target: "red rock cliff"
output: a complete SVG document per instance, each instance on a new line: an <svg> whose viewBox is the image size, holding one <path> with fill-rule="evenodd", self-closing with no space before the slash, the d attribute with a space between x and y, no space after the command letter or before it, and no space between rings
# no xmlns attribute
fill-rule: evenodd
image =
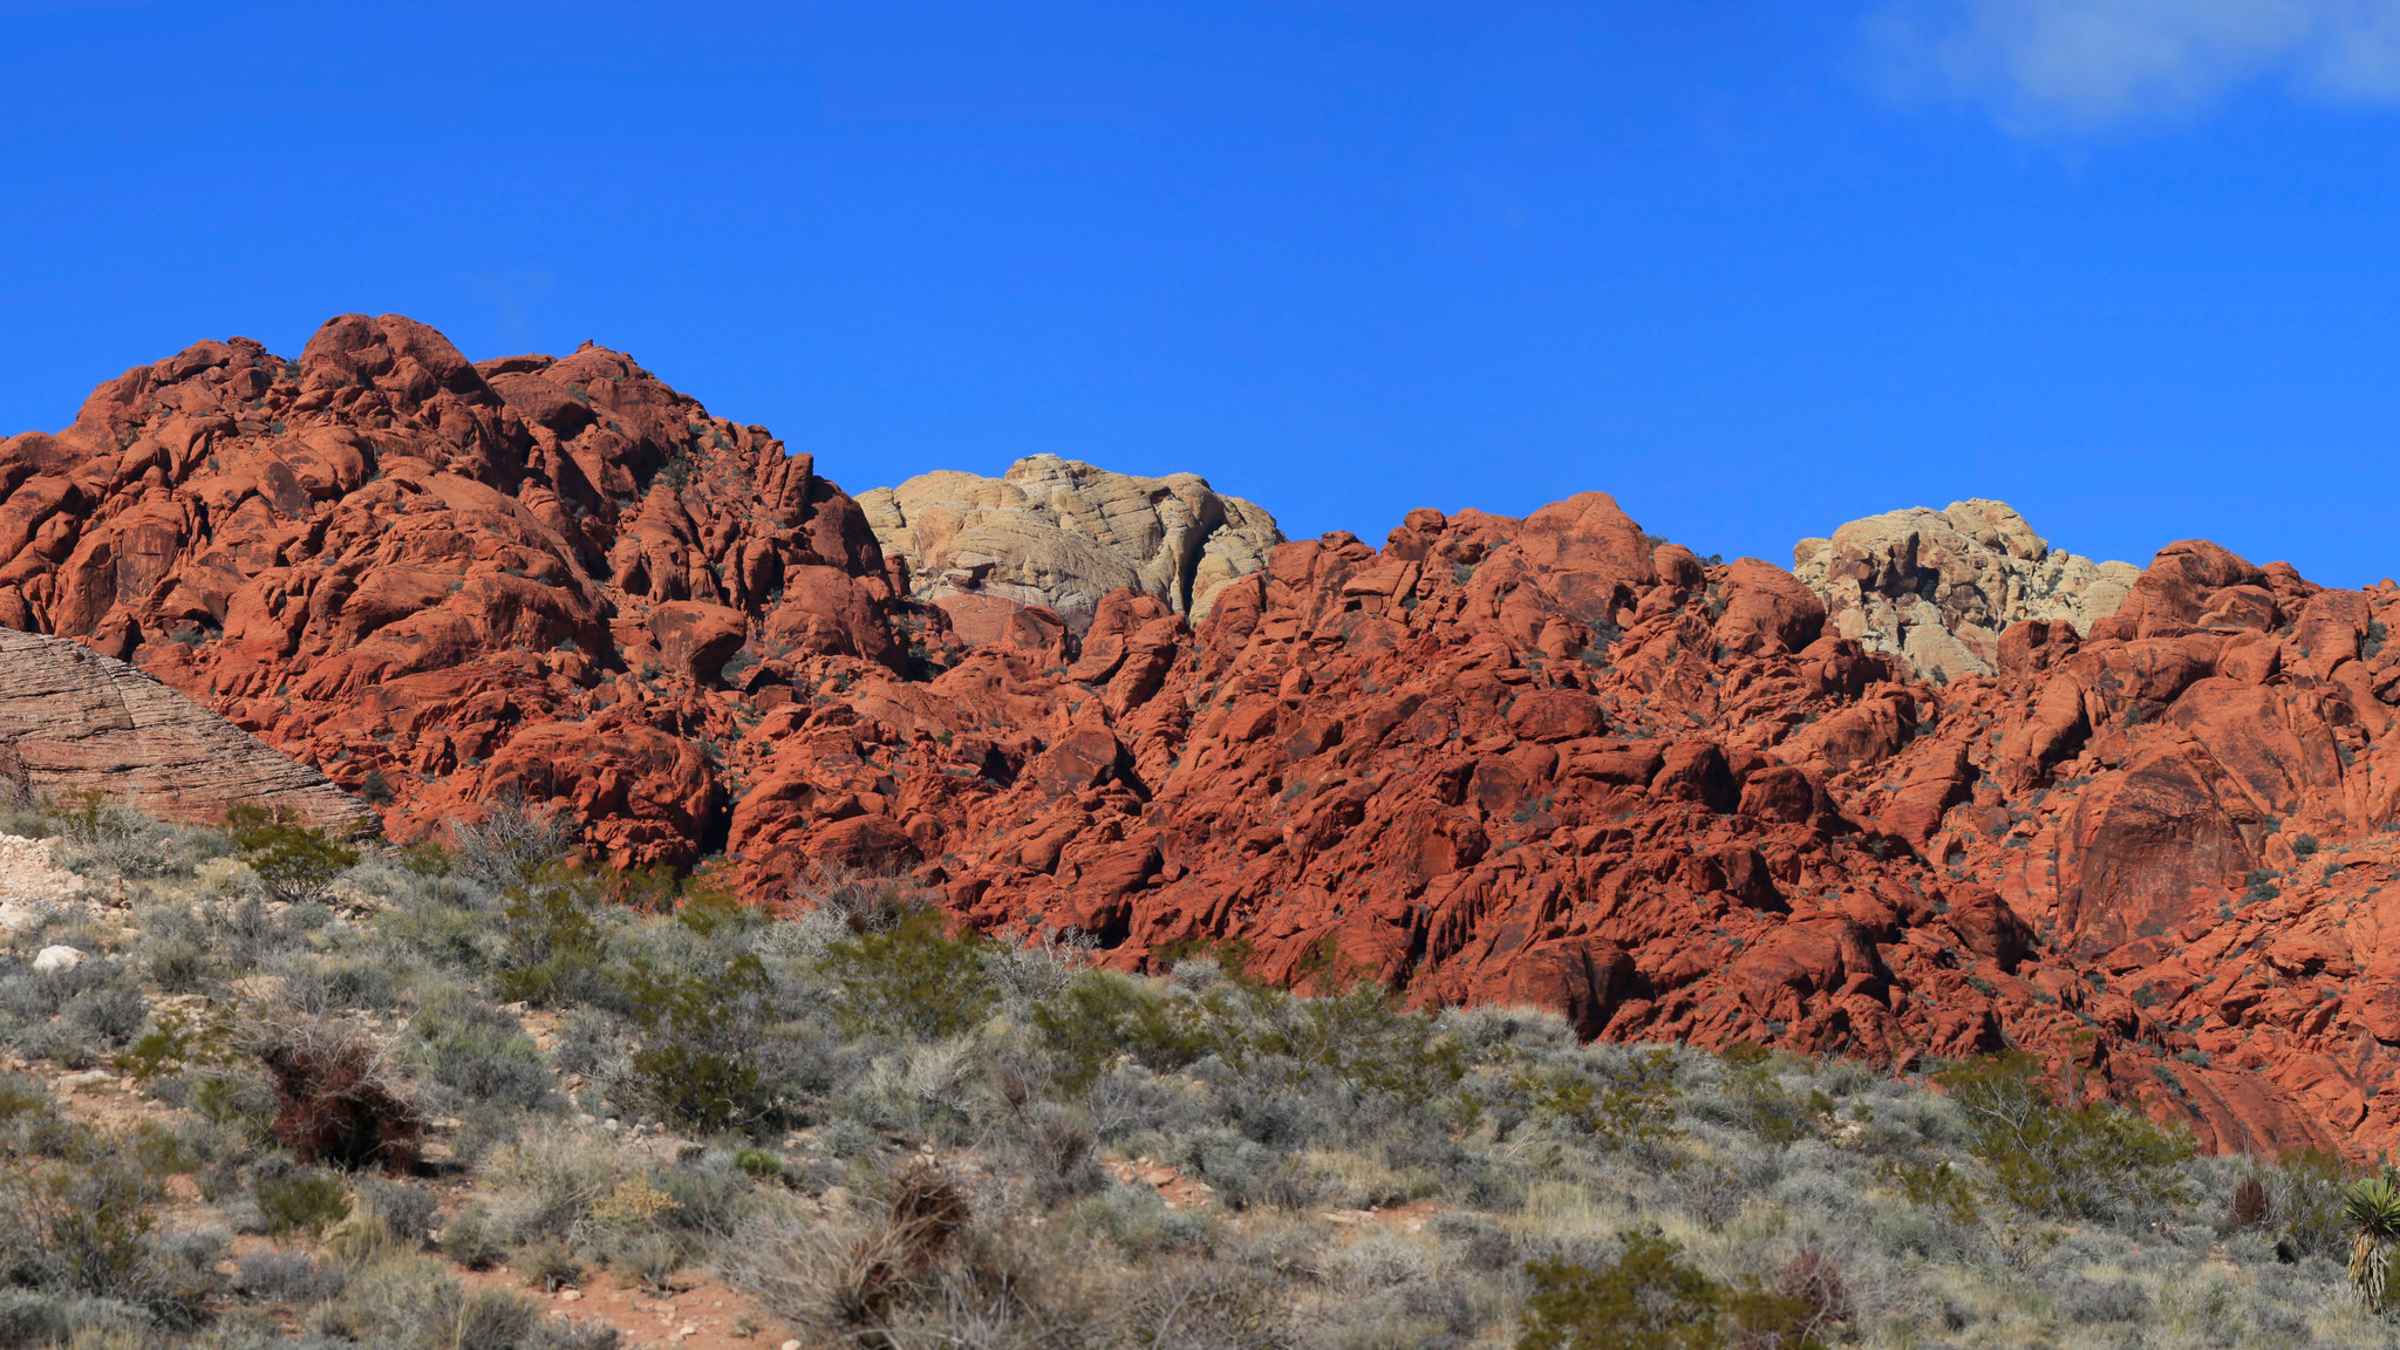
<svg viewBox="0 0 2400 1350"><path fill-rule="evenodd" d="M248 343L207 344L103 386L68 431L0 442L0 623L75 636L141 666L385 806L387 829L407 838L508 789L571 806L598 848L623 861L683 861L724 846L762 899L814 861L911 869L979 925L1074 924L1128 967L1183 939L1242 938L1281 976L1331 952L1421 1001L1525 1000L1561 1008L1591 1035L1758 1041L1900 1063L2022 1044L2223 1144L2383 1147L2400 1138L2400 969L2382 935L2400 926L2400 752L2392 749L2400 591L2330 592L2198 542L2167 548L2094 632L2021 622L2000 637L1995 673L1932 686L1824 630L1822 602L1785 571L1750 559L1715 567L1646 536L1604 495L1583 495L1520 520L1416 511L1379 551L1343 534L1277 548L1268 569L1227 586L1197 634L1153 599L1110 595L1081 639L1031 608L973 649L896 591L856 506L760 429L718 421L613 351L473 363L409 320L343 317L289 364Z"/></svg>

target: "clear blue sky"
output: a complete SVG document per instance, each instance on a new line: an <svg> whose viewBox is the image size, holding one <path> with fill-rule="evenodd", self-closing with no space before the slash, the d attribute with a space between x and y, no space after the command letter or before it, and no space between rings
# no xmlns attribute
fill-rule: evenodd
<svg viewBox="0 0 2400 1350"><path fill-rule="evenodd" d="M1875 0L1860 4L1057 3L386 7L0 3L0 432L61 427L93 383L205 337L250 335L289 355L332 313L400 311L443 328L472 358L604 341L736 420L763 422L853 491L938 466L991 471L1043 450L1133 471L1194 470L1273 509L1294 535L1346 527L1375 542L1413 505L1519 512L1582 489L1610 490L1647 527L1700 549L1788 561L1791 540L1877 510L1983 494L2012 500L2058 545L2141 562L2165 541L2199 534L2342 585L2400 573L2393 427L2400 422L2400 24L2347 0Z"/></svg>

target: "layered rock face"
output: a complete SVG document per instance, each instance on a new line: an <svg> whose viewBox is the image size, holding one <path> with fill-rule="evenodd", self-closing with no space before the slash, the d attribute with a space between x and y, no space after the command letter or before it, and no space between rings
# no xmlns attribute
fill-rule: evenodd
<svg viewBox="0 0 2400 1350"><path fill-rule="evenodd" d="M345 835L371 831L377 820L371 808L332 785L321 773L273 750L214 714L131 667L67 640L0 629L0 790L37 796L97 792L166 818L217 821L233 806L254 805Z"/></svg>
<svg viewBox="0 0 2400 1350"><path fill-rule="evenodd" d="M409 838L504 790L568 805L589 823L591 841L620 861L687 861L720 838L730 783L721 748L740 737L732 680L777 685L827 656L867 663L908 661L877 547L854 504L760 429L720 421L610 350L470 363L437 332L403 318L347 316L328 322L290 362L246 340L206 343L102 385L65 432L0 441L0 625L74 637L142 668L384 807L391 832Z"/></svg>
<svg viewBox="0 0 2400 1350"><path fill-rule="evenodd" d="M2163 549L2107 618L2006 621L1980 673L1933 683L1843 631L1815 590L1766 562L1706 565L1591 494L1518 518L1416 511L1378 549L1343 534L1275 546L1265 567L1221 586L1200 625L1141 588L1101 596L1080 634L1044 606L1010 607L970 644L943 610L910 597L856 505L763 432L713 418L612 352L473 363L407 320L343 318L288 364L247 343L208 344L104 386L70 430L0 443L0 617L117 653L342 782L387 794L386 827L407 839L509 790L570 809L616 861L682 861L723 847L750 896L774 904L814 866L903 870L987 930L1064 924L1095 935L1105 962L1141 968L1172 943L1240 939L1270 975L1359 970L1420 1003L1503 999L1557 1007L1592 1036L1757 1042L1899 1064L2019 1045L2218 1144L2379 1149L2400 1141L2400 798L2400 590L2329 591L2197 541Z"/></svg>
<svg viewBox="0 0 2400 1350"><path fill-rule="evenodd" d="M1875 650L1899 655L1918 676L1942 680L1994 672L2000 635L2018 621L2065 621L2082 634L2120 607L2140 570L2123 562L2099 562L2050 547L2013 508L2002 502L1974 498L1939 511L1914 507L1848 522L1829 539L1803 539L1795 548L1793 573L1826 601L1834 630Z"/></svg>
<svg viewBox="0 0 2400 1350"><path fill-rule="evenodd" d="M904 561L913 595L943 607L970 637L986 637L1016 606L1045 606L1079 632L1088 626L1103 596L1125 589L1160 599L1170 612L1204 618L1226 585L1265 566L1267 553L1283 539L1271 515L1252 503L1218 494L1201 477L1186 473L1151 479L1115 473L1050 454L1019 459L998 479L954 471L936 471L862 494L859 501L886 557Z"/></svg>

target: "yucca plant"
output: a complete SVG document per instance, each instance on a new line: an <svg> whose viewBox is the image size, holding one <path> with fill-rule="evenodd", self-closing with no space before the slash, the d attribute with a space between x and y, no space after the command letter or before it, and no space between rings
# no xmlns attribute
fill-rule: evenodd
<svg viewBox="0 0 2400 1350"><path fill-rule="evenodd" d="M2384 1174L2356 1182L2347 1189L2344 1197L2345 1211L2356 1229L2348 1271L2351 1282L2360 1290L2370 1309L2379 1313L2386 1308L2387 1278L2393 1242L2400 1237L2400 1185L2395 1185L2393 1174L2387 1170Z"/></svg>

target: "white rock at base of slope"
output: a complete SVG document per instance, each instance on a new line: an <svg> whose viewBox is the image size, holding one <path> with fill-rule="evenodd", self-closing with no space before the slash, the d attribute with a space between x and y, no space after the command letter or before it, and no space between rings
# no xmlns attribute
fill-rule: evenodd
<svg viewBox="0 0 2400 1350"><path fill-rule="evenodd" d="M53 860L58 840L0 835L0 938L31 927L50 907L79 899L85 892L84 880Z"/></svg>
<svg viewBox="0 0 2400 1350"><path fill-rule="evenodd" d="M1874 650L1898 655L1921 677L1940 680L1993 672L1999 635L2019 620L2065 620L2082 633L2120 607L2141 570L2124 562L2100 562L2053 548L2007 503L1971 498L1939 511L1915 507L1850 521L1827 538L1804 539L1795 546L1793 573L1826 602L1829 630Z"/></svg>
<svg viewBox="0 0 2400 1350"><path fill-rule="evenodd" d="M88 954L77 948L61 944L55 944L42 948L32 961L32 969L37 973L45 974L58 973L74 969L88 960Z"/></svg>

